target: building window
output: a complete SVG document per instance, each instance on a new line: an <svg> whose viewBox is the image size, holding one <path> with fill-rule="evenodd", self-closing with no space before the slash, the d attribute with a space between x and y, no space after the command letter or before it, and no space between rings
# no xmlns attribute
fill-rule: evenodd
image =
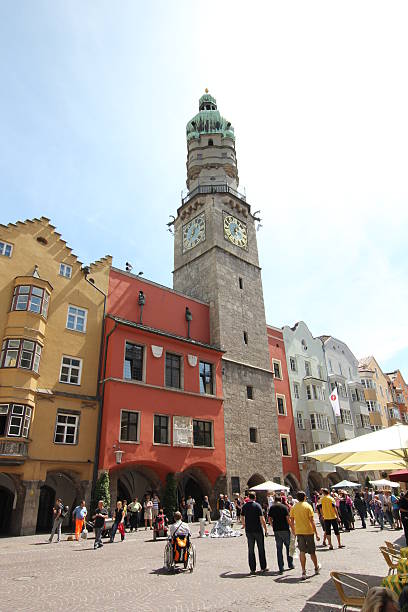
<svg viewBox="0 0 408 612"><path fill-rule="evenodd" d="M300 390L299 385L298 383L294 383L293 386L294 391L294 395L295 399L299 399L300 397Z"/></svg>
<svg viewBox="0 0 408 612"><path fill-rule="evenodd" d="M85 309L70 305L68 308L68 313L66 327L68 329L81 332L86 332L87 310Z"/></svg>
<svg viewBox="0 0 408 612"><path fill-rule="evenodd" d="M81 380L82 360L77 358L67 356L63 356L61 364L60 376L59 381L63 383L73 384L76 385L80 385Z"/></svg>
<svg viewBox="0 0 408 612"><path fill-rule="evenodd" d="M0 436L21 437L28 437L32 413L32 408L28 406L17 404L0 404Z"/></svg>
<svg viewBox="0 0 408 612"><path fill-rule="evenodd" d="M253 388L252 386L248 386L246 387L247 393L247 399L253 400Z"/></svg>
<svg viewBox="0 0 408 612"><path fill-rule="evenodd" d="M297 366L296 359L294 357L290 357L290 367L291 371L296 372L297 370Z"/></svg>
<svg viewBox="0 0 408 612"><path fill-rule="evenodd" d="M330 428L328 419L325 415L317 413L312 413L310 416L311 425L311 429L314 430L323 430L330 431Z"/></svg>
<svg viewBox="0 0 408 612"><path fill-rule="evenodd" d="M0 255L2 256L11 257L12 253L13 247L12 245L3 241L0 241Z"/></svg>
<svg viewBox="0 0 408 612"><path fill-rule="evenodd" d="M166 368L165 381L167 387L180 388L181 384L180 385L181 375L180 377L181 363L180 356L169 353L166 353Z"/></svg>
<svg viewBox="0 0 408 612"><path fill-rule="evenodd" d="M255 428L249 428L249 436L250 442L255 443L257 442L257 429Z"/></svg>
<svg viewBox="0 0 408 612"><path fill-rule="evenodd" d="M305 375L307 376L311 376L311 366L310 362L306 361L305 362Z"/></svg>
<svg viewBox="0 0 408 612"><path fill-rule="evenodd" d="M210 363L200 361L199 367L200 385L200 394L208 394L213 395L214 392L213 387L213 365Z"/></svg>
<svg viewBox="0 0 408 612"><path fill-rule="evenodd" d="M274 377L278 379L282 379L281 368L281 362L277 360L273 360L273 369Z"/></svg>
<svg viewBox="0 0 408 612"><path fill-rule="evenodd" d="M306 386L307 395L307 399L310 400L312 399L312 393L311 386L309 385Z"/></svg>
<svg viewBox="0 0 408 612"><path fill-rule="evenodd" d="M300 447L301 455L305 455L307 452L307 444L303 442L301 444L300 442Z"/></svg>
<svg viewBox="0 0 408 612"><path fill-rule="evenodd" d="M133 344L127 341L125 344L124 379L128 380L134 380L143 381L143 361L144 347L140 345Z"/></svg>
<svg viewBox="0 0 408 612"><path fill-rule="evenodd" d="M240 493L240 478L235 476L234 478L232 475L231 480L231 486L232 494L239 493Z"/></svg>
<svg viewBox="0 0 408 612"><path fill-rule="evenodd" d="M239 277L239 287L242 291L243 287L243 281L242 277Z"/></svg>
<svg viewBox="0 0 408 612"><path fill-rule="evenodd" d="M361 427L364 428L370 428L370 420L368 415L360 414L361 422Z"/></svg>
<svg viewBox="0 0 408 612"><path fill-rule="evenodd" d="M47 318L50 295L46 290L39 287L28 285L19 285L14 288L11 310L14 311L28 311L40 314L46 318Z"/></svg>
<svg viewBox="0 0 408 612"><path fill-rule="evenodd" d="M244 331L243 334L244 344L246 344L247 346L248 342L248 335L246 331Z"/></svg>
<svg viewBox="0 0 408 612"><path fill-rule="evenodd" d="M70 265L62 263L60 263L60 267L59 272L60 275L65 277L66 278L71 278L72 274L72 268Z"/></svg>
<svg viewBox="0 0 408 612"><path fill-rule="evenodd" d="M303 414L299 412L297 414L297 425L298 429L305 429Z"/></svg>
<svg viewBox="0 0 408 612"><path fill-rule="evenodd" d="M341 421L343 424L352 425L353 425L352 418L350 410L342 409L340 410L341 416Z"/></svg>
<svg viewBox="0 0 408 612"><path fill-rule="evenodd" d="M286 456L287 457L291 456L291 452L290 437L286 435L281 435L281 446L282 456Z"/></svg>
<svg viewBox="0 0 408 612"><path fill-rule="evenodd" d="M193 434L194 446L205 447L213 447L212 422L208 421L194 420L193 421Z"/></svg>
<svg viewBox="0 0 408 612"><path fill-rule="evenodd" d="M42 348L40 344L36 342L22 339L8 339L3 341L0 359L0 367L5 368L10 368L17 367L34 371L34 372L38 373L40 362Z"/></svg>
<svg viewBox="0 0 408 612"><path fill-rule="evenodd" d="M323 378L323 369L321 365L318 365L318 378L321 380L323 380L324 376Z"/></svg>
<svg viewBox="0 0 408 612"><path fill-rule="evenodd" d="M368 412L374 412L379 411L377 406L377 402L371 400L367 400L366 403L368 410Z"/></svg>
<svg viewBox="0 0 408 612"><path fill-rule="evenodd" d="M287 414L286 409L286 399L284 395L278 395L276 396L277 400L277 410L279 415L284 416Z"/></svg>
<svg viewBox="0 0 408 612"><path fill-rule="evenodd" d="M125 442L139 442L139 412L133 411L121 410L120 437L120 441Z"/></svg>
<svg viewBox="0 0 408 612"><path fill-rule="evenodd" d="M54 442L58 444L77 444L79 425L79 415L77 414L65 413L61 411L57 413L56 425L55 430L54 438Z"/></svg>
<svg viewBox="0 0 408 612"><path fill-rule="evenodd" d="M154 444L163 444L167 445L170 443L169 428L169 417L165 415L154 415Z"/></svg>

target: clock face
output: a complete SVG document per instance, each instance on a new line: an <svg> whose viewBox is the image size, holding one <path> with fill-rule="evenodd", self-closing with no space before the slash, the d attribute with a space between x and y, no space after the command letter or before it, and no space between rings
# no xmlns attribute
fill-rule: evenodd
<svg viewBox="0 0 408 612"><path fill-rule="evenodd" d="M183 226L183 253L195 247L196 245L205 240L205 214L203 213L193 219Z"/></svg>
<svg viewBox="0 0 408 612"><path fill-rule="evenodd" d="M224 234L225 238L235 245L246 249L248 241L247 238L247 229L246 224L242 222L238 219L231 215L224 215Z"/></svg>

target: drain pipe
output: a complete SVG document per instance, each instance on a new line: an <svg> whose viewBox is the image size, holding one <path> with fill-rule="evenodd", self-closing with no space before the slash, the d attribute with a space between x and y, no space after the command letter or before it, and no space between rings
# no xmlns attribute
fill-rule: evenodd
<svg viewBox="0 0 408 612"><path fill-rule="evenodd" d="M102 390L100 397L100 407L98 416L97 431L95 450L94 465L92 485L92 493L91 497L93 497L98 475L98 470L100 447L100 443L102 423L103 409L104 404L105 386L106 381L105 379L106 373L107 357L109 344L109 340L112 335L119 325L119 324L116 320L114 326L111 330L106 337L105 347L103 361ZM102 345L101 347L101 356L102 354Z"/></svg>

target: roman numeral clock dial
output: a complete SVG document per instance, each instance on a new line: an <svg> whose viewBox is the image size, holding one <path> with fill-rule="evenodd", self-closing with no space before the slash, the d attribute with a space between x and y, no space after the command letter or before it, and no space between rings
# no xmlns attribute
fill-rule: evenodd
<svg viewBox="0 0 408 612"><path fill-rule="evenodd" d="M205 214L203 213L194 218L183 226L183 253L195 247L196 245L205 240Z"/></svg>
<svg viewBox="0 0 408 612"><path fill-rule="evenodd" d="M247 249L248 242L247 233L247 229L246 224L242 222L238 219L231 215L225 213L224 218L224 237L228 240L233 244L241 248Z"/></svg>

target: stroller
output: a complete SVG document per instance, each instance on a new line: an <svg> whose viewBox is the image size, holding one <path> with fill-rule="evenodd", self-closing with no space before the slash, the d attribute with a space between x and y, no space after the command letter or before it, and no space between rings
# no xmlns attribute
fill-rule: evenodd
<svg viewBox="0 0 408 612"><path fill-rule="evenodd" d="M154 522L153 539L155 542L159 538L167 538L168 530L168 520L166 516L162 513L156 517Z"/></svg>

